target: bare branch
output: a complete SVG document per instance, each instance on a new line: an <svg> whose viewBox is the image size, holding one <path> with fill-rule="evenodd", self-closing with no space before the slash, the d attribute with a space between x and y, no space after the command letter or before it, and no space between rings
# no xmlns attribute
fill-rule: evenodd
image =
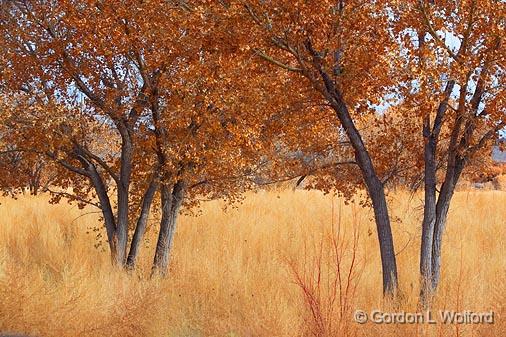
<svg viewBox="0 0 506 337"><path fill-rule="evenodd" d="M52 190L49 188L47 188L46 191L53 195L57 195L68 199L74 201L78 201L88 205L90 205L98 208L101 209L101 208L100 204L94 202L83 198L78 196L77 195L62 191L56 191Z"/></svg>
<svg viewBox="0 0 506 337"><path fill-rule="evenodd" d="M80 151L86 156L87 156L93 160L109 174L114 180L118 185L119 183L119 179L118 175L114 171L105 161L98 156L94 154L85 147L78 144L78 143L74 142L74 144L78 149Z"/></svg>
<svg viewBox="0 0 506 337"><path fill-rule="evenodd" d="M254 51L257 55L261 57L267 61L280 67L287 70L295 72L302 72L302 70L301 68L293 67L275 59L269 56L263 52L257 49L254 49Z"/></svg>
<svg viewBox="0 0 506 337"><path fill-rule="evenodd" d="M425 7L422 0L418 1L420 11L421 11L423 19L429 33L433 38L439 46L446 50L449 54L455 61L460 62L460 60L459 55L455 54L438 35L433 26L431 22Z"/></svg>

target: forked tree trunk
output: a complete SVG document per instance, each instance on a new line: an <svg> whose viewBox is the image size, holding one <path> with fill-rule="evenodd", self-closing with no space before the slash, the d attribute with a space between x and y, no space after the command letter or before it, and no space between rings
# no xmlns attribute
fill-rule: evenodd
<svg viewBox="0 0 506 337"><path fill-rule="evenodd" d="M141 207L140 214L136 225L129 252L127 259L127 268L132 269L135 267L136 259L138 255L140 244L142 241L146 228L151 206L154 198L155 193L158 188L158 183L155 177L151 182L146 191L143 197Z"/></svg>
<svg viewBox="0 0 506 337"><path fill-rule="evenodd" d="M169 187L165 185L161 185L162 218L161 216L160 228L152 269L152 275L158 274L164 277L167 273L170 255L177 222L178 215L183 201L184 193L184 185L182 182L177 182L172 188L172 192Z"/></svg>
<svg viewBox="0 0 506 337"><path fill-rule="evenodd" d="M442 184L436 207L436 220L434 228L432 251L432 279L431 283L433 292L437 289L439 283L441 272L441 255L442 239L446 224L451 201L455 191L456 185L464 167L464 161L459 159L455 160L455 166L448 171L445 177L445 181Z"/></svg>
<svg viewBox="0 0 506 337"><path fill-rule="evenodd" d="M131 166L130 161L122 152L122 161L127 162L122 164L120 177L117 186L117 196L118 200L117 207L117 216L115 216L109 196L107 188L101 175L94 164L81 155L78 158L86 172L86 176L91 180L98 198L103 217L111 254L112 263L117 266L124 267L126 262L126 252L128 236L128 231L129 183ZM129 148L124 147L122 151ZM76 150L78 154L80 150Z"/></svg>
<svg viewBox="0 0 506 337"><path fill-rule="evenodd" d="M129 133L123 125L119 129L122 138L121 155L121 163L119 176L119 180L117 183L117 213L116 230L114 238L116 240L117 252L117 265L126 266L126 259L128 240L129 216L129 196L130 182L132 167L132 157L133 147Z"/></svg>
<svg viewBox="0 0 506 337"><path fill-rule="evenodd" d="M457 112L450 138L446 173L436 205L436 220L434 228L432 252L432 278L431 282L433 291L437 289L440 280L441 270L441 254L442 238L446 224L451 201L454 194L457 183L468 160L473 154L484 146L487 140L493 137L493 135L504 127L504 123L500 123L480 137L476 144L470 147L470 144L479 121L475 119L482 116L482 112L478 112L485 92L486 79L490 64L486 63L479 75L478 80L475 85L474 93L470 101L470 112L468 109L466 101L468 84L472 73L468 73L465 83L460 89ZM500 48L500 43L497 43L494 48L496 49Z"/></svg>
<svg viewBox="0 0 506 337"><path fill-rule="evenodd" d="M108 194L107 189L100 175L96 169L93 165L88 163L87 171L89 172L91 180L98 198L99 200L100 206L104 220L106 230L107 238L109 245L111 255L111 259L113 264L118 264L118 254L115 236L116 228L116 222ZM85 165L86 163L84 160L83 162Z"/></svg>
<svg viewBox="0 0 506 337"><path fill-rule="evenodd" d="M446 85L444 98L440 103L436 112L433 125L431 125L431 119L430 115L425 116L423 120L424 156L424 213L422 225L421 245L420 254L420 304L426 308L429 304L433 292L432 285L432 256L434 236L434 229L436 224L437 214L437 201L436 197L437 179L436 172L437 174L437 145L447 109L451 93L455 85L455 81L451 80Z"/></svg>

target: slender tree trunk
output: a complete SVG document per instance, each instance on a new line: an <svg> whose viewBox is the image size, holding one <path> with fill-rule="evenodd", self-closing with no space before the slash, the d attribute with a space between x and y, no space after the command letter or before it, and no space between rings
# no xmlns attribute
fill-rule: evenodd
<svg viewBox="0 0 506 337"><path fill-rule="evenodd" d="M132 270L135 266L136 260L141 242L145 232L150 210L154 197L155 193L158 188L158 182L155 177L151 182L146 191L143 197L141 207L140 214L136 226L130 247L129 253L127 259L127 268Z"/></svg>
<svg viewBox="0 0 506 337"><path fill-rule="evenodd" d="M373 204L375 219L380 250L383 276L383 293L390 296L394 296L398 288L398 279L395 252L387 204L383 185L379 179L376 178L366 183L368 187L368 192Z"/></svg>
<svg viewBox="0 0 506 337"><path fill-rule="evenodd" d="M152 270L152 275L157 274L164 276L167 274L170 255L177 222L177 218L181 207L184 195L184 184L180 181L173 186L171 192L168 186L162 185L161 190L162 212L162 216L160 224L160 230L156 248Z"/></svg>
<svg viewBox="0 0 506 337"><path fill-rule="evenodd" d="M92 164L88 163L87 169L90 175L90 178L94 187L96 193L99 200L100 206L102 213L104 219L107 237L110 249L111 257L113 263L116 264L118 261L117 257L118 255L116 240L114 239L116 231L116 222L108 194L107 189L100 175ZM84 160L83 163L87 163Z"/></svg>
<svg viewBox="0 0 506 337"><path fill-rule="evenodd" d="M132 144L129 132L122 124L119 128L122 137L121 154L121 162L119 180L117 187L117 217L116 230L114 238L117 249L117 255L116 257L118 265L125 266L126 264L126 259L128 239L129 217L129 193L132 164Z"/></svg>
<svg viewBox="0 0 506 337"><path fill-rule="evenodd" d="M425 307L428 305L432 291L431 287L432 269L432 251L434 228L436 220L436 141L430 130L430 118L428 115L424 120L424 124L423 133L425 142L424 149L424 187L424 213L422 225L421 245L420 256L420 272L421 278L420 283L420 294L421 304Z"/></svg>
<svg viewBox="0 0 506 337"><path fill-rule="evenodd" d="M441 254L442 238L446 224L451 201L455 191L456 186L467 161L473 153L465 153L469 148L477 123L476 118L480 115L478 112L483 97L485 85L485 79L488 72L488 63L487 61L480 74L475 86L474 93L470 101L471 111L468 111L466 100L468 93L468 84L473 72L468 72L465 82L461 87L455 119L451 134L448 149L447 169L436 206L436 218L434 229L432 251L432 278L431 282L433 291L437 289L440 280L441 270ZM474 147L476 150L482 147L484 138L482 138ZM487 134L491 136L503 126L499 125L497 129L490 130ZM498 43L494 48L500 48Z"/></svg>
<svg viewBox="0 0 506 337"><path fill-rule="evenodd" d="M317 90L321 92L336 114L347 135L354 150L356 161L362 173L364 181L373 205L381 256L383 279L383 295L394 296L398 288L398 278L395 253L391 228L384 187L376 172L369 153L356 126L340 91L336 86L335 81L331 78L322 65L321 54L316 51L313 47L310 38L303 43L305 47L312 56L312 62L321 77L317 78L313 72L304 70L304 74L313 84Z"/></svg>
<svg viewBox="0 0 506 337"><path fill-rule="evenodd" d="M449 169L446 175L439 194L436 207L436 219L434 229L432 251L432 260L431 264L432 272L432 291L436 290L439 283L441 272L441 255L442 239L446 224L450 203L455 191L455 188L461 173L464 167L464 160L456 159L455 167Z"/></svg>
<svg viewBox="0 0 506 337"><path fill-rule="evenodd" d="M433 125L431 127L431 118L429 114L423 118L424 157L424 213L422 225L421 247L420 254L420 303L423 307L427 307L433 294L432 283L432 256L434 236L434 229L436 224L437 214L437 201L436 197L437 177L437 165L436 161L437 151L437 146L445 115L447 111L449 100L455 84L455 80L449 80L446 86L444 99L440 103L436 112ZM420 35L419 39L423 45L423 39Z"/></svg>
<svg viewBox="0 0 506 337"><path fill-rule="evenodd" d="M359 132L354 123L347 106L341 94L337 89L330 78L327 73L320 68L320 73L324 81L325 86L325 90L324 94L334 110L346 133L355 152L355 158L363 176L363 178L373 205L381 258L383 279L383 292L385 295L394 296L398 288L398 277L394 245L384 187L376 172L370 156Z"/></svg>
<svg viewBox="0 0 506 337"><path fill-rule="evenodd" d="M384 187L376 172L370 156L358 130L355 125L350 115L347 107L340 94L335 89L333 95L332 106L335 111L349 138L355 153L355 157L363 176L364 181L367 187L368 193L373 205L381 258L383 278L383 293L391 296L394 295L398 287L398 278L394 245Z"/></svg>
<svg viewBox="0 0 506 337"><path fill-rule="evenodd" d="M464 121L464 116L467 88L467 81L464 86L460 88L459 103L451 133L448 148L446 173L437 199L436 208L436 218L434 228L432 245L431 268L431 291L435 293L440 279L441 253L442 238L445 227L450 204L456 185L458 179L462 171L465 161L459 155L459 137ZM468 72L468 77L471 75Z"/></svg>

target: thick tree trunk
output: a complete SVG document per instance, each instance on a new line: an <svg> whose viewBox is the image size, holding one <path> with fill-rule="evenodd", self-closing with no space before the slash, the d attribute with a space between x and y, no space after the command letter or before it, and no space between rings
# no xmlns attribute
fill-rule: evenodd
<svg viewBox="0 0 506 337"><path fill-rule="evenodd" d="M398 278L394 245L386 199L383 184L376 178L366 183L368 187L369 195L372 201L374 211L381 257L383 277L383 293L392 297L398 289Z"/></svg>
<svg viewBox="0 0 506 337"><path fill-rule="evenodd" d="M153 179L147 189L143 197L141 207L140 214L136 226L130 247L129 253L127 259L127 268L132 269L135 267L136 259L138 255L140 244L144 235L146 228L151 206L155 193L158 188L158 183L156 179Z"/></svg>
<svg viewBox="0 0 506 337"><path fill-rule="evenodd" d="M129 198L129 193L127 189L123 186L118 188L117 197L118 195L117 212L117 227L113 239L115 243L117 251L116 254L116 261L118 265L124 266L126 262L126 253L128 241L128 220Z"/></svg>
<svg viewBox="0 0 506 337"><path fill-rule="evenodd" d="M181 207L184 195L184 184L181 182L177 182L173 187L171 192L168 186L162 185L161 190L162 214L160 225L160 230L156 248L152 270L152 275L157 274L164 276L167 274L170 255L177 222L177 218Z"/></svg>

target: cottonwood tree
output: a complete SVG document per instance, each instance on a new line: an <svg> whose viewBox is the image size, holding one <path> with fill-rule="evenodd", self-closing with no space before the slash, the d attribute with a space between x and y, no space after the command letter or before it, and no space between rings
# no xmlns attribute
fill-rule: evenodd
<svg viewBox="0 0 506 337"><path fill-rule="evenodd" d="M383 291L391 295L397 288L397 270L392 233L385 194L384 184L389 174L381 171L380 158L376 163L370 150L379 138L371 137L366 144L359 126L368 116L377 115L376 106L381 104L395 81L389 59L395 45L388 28L390 16L384 1L321 1L317 2L297 1L239 1L226 4L233 22L240 22L241 28L235 31L244 41L244 47L269 69L279 68L271 79L271 87L284 87L283 96L296 97L319 106L333 126L336 134L344 137L351 147L354 161L359 169L373 206L380 248L383 274ZM322 137L327 137L323 130L315 127L312 133ZM311 134L311 128L307 128L305 133L299 134L302 138ZM303 110L311 120L312 110ZM321 116L315 113L313 123Z"/></svg>
<svg viewBox="0 0 506 337"><path fill-rule="evenodd" d="M501 1L483 1L467 0L463 1L410 1L400 4L398 21L402 45L407 60L406 91L402 96L407 99L403 104L421 116L422 123L420 127L424 141L424 182L425 192L420 263L422 300L425 302L438 286L441 272L441 244L451 201L457 183L465 167L499 135L499 131L505 127L506 117L505 98L505 82L506 58L504 42L506 23L506 4ZM437 179L439 173L443 179Z"/></svg>
<svg viewBox="0 0 506 337"><path fill-rule="evenodd" d="M54 177L51 171L52 169L48 160L44 156L31 153L25 153L9 146L4 149L0 150L0 155L2 158L0 161L0 172L2 185L7 187L8 193L15 194L18 192L25 193L26 190L32 195L37 195L41 192L46 192Z"/></svg>
<svg viewBox="0 0 506 337"><path fill-rule="evenodd" d="M0 103L0 187L6 195L14 196L19 193L25 194L27 190L32 195L38 195L39 193L48 191L49 187L56 176L54 172L55 168L53 164L46 156L37 153L20 151L10 137L16 137L16 133L11 129L6 127L6 118L10 109L6 105L10 101L3 99Z"/></svg>
<svg viewBox="0 0 506 337"><path fill-rule="evenodd" d="M17 102L11 105L10 126L18 131L18 149L44 154L66 172L54 185L61 188L54 195L97 206L101 209L113 261L118 265L134 266L154 198L160 196L160 229L152 270L162 274L166 272L178 214L183 203L193 207L202 196L209 198L222 197L233 199L249 185L247 177L257 161L259 142L255 141L255 114L244 115L238 110L228 108L220 83L220 60L225 56L215 49L201 8L192 8L182 2L160 1L85 2L68 0L55 2L37 1L2 1L0 13L0 42L4 56L0 62L2 90ZM131 241L128 236L129 228L135 232ZM99 141L98 134L107 137Z"/></svg>

